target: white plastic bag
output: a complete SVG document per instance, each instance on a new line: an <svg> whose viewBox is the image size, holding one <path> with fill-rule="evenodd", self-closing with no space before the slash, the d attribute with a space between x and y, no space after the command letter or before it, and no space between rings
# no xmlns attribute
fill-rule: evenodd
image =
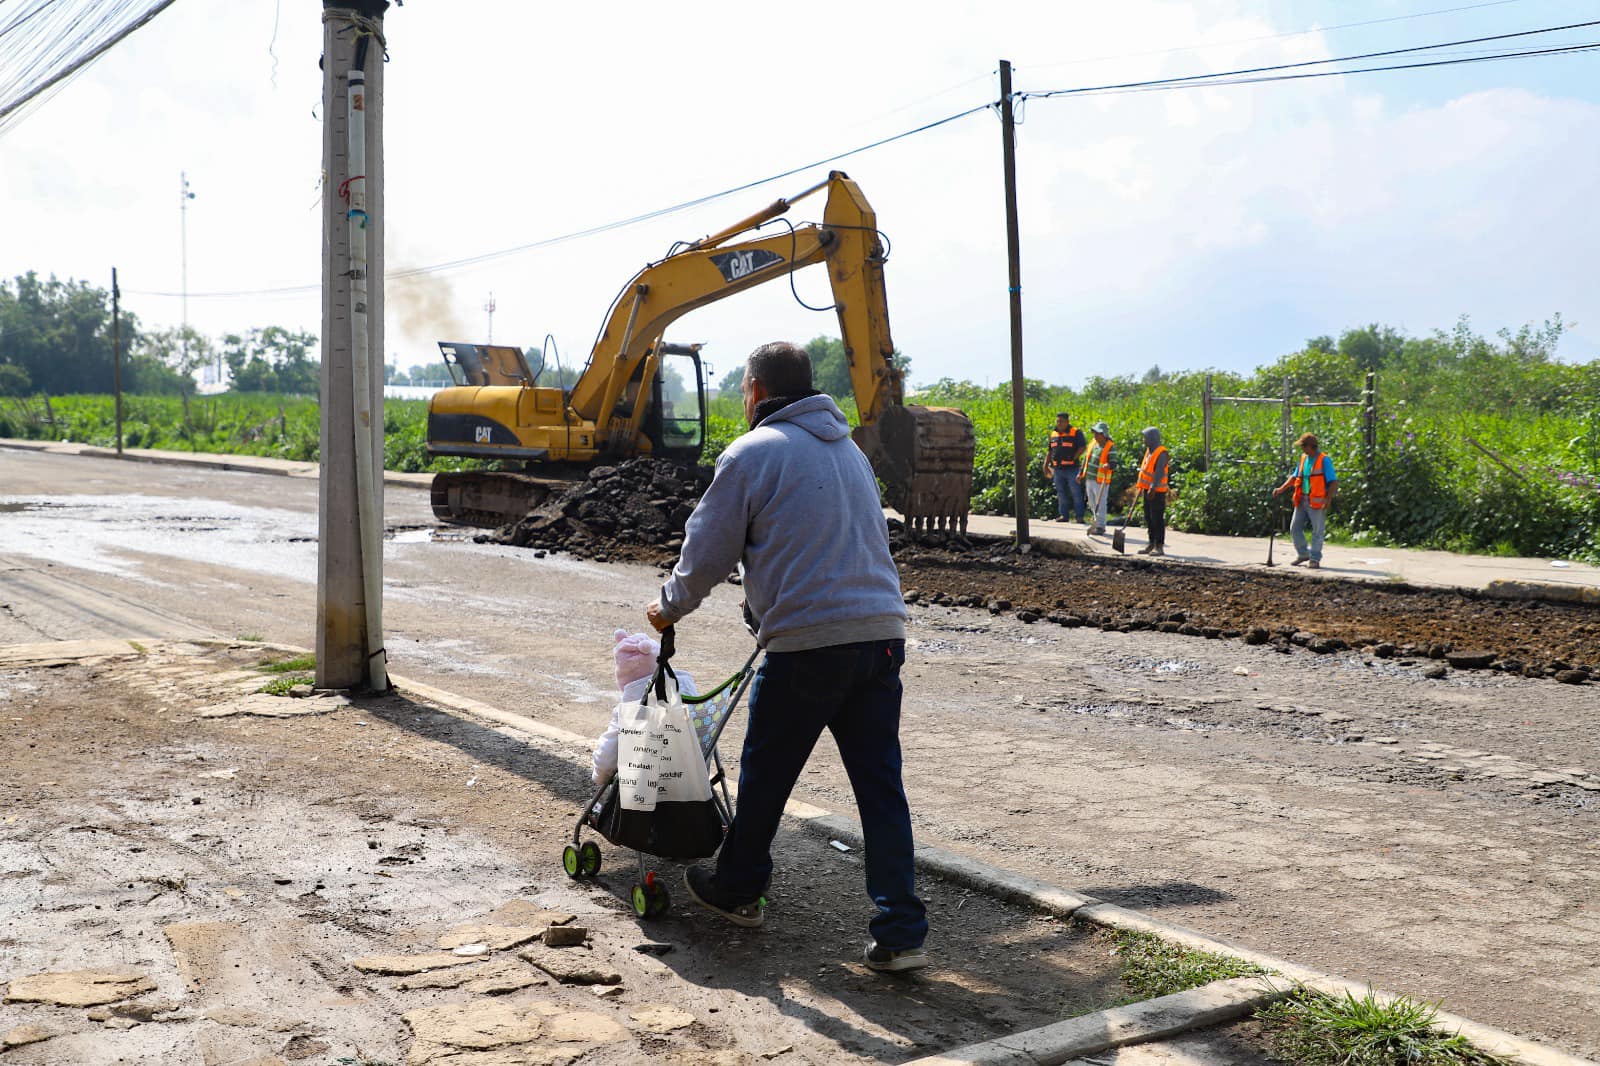
<svg viewBox="0 0 1600 1066"><path fill-rule="evenodd" d="M708 766L673 677L665 678L666 699L660 698L651 686L639 702L620 705L618 712L618 769L619 802L625 811L652 812L662 803L697 803L712 800Z"/></svg>
<svg viewBox="0 0 1600 1066"><path fill-rule="evenodd" d="M618 708L618 763L614 795L600 806L593 824L611 842L664 857L684 859L706 858L720 847L725 827L713 796L708 765L673 677L663 677L665 697L658 696L653 685L640 702L623 704Z"/></svg>

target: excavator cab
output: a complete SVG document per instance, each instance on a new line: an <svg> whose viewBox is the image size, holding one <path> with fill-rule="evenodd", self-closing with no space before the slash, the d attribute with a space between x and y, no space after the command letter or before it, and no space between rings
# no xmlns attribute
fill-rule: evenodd
<svg viewBox="0 0 1600 1066"><path fill-rule="evenodd" d="M482 345L460 342L439 342L441 355L455 386L494 386L498 385L533 386L537 375L530 369L522 351L515 347L499 345Z"/></svg>
<svg viewBox="0 0 1600 1066"><path fill-rule="evenodd" d="M660 343L656 350L659 360L659 368L652 381L652 402L643 427L655 455L688 462L698 461L704 444L706 425L706 392L703 366L699 354L701 344Z"/></svg>

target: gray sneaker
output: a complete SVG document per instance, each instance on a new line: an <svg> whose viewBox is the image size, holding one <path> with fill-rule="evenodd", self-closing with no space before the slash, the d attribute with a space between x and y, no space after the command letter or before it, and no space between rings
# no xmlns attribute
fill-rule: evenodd
<svg viewBox="0 0 1600 1066"><path fill-rule="evenodd" d="M735 924L747 928L758 928L763 924L765 897L749 902L737 903L723 896L716 889L711 871L704 866L694 865L685 869L684 880L685 888L694 902Z"/></svg>
<svg viewBox="0 0 1600 1066"><path fill-rule="evenodd" d="M879 945L875 941L869 944L863 955L863 961L870 969L880 972L897 973L922 968L928 965L928 957L923 948L919 947L896 951L892 951Z"/></svg>

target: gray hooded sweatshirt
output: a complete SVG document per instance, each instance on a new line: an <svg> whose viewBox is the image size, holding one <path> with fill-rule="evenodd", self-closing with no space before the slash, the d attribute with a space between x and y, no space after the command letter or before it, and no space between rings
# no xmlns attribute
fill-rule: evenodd
<svg viewBox="0 0 1600 1066"><path fill-rule="evenodd" d="M739 564L747 604L758 628L758 642L770 652L791 652L870 640L904 639L906 618L898 572L891 555L876 480L867 459L851 439L847 421L829 395L816 395L791 403L733 442L718 459L714 479L688 521L681 557L660 594L661 614L674 623L689 613Z"/></svg>

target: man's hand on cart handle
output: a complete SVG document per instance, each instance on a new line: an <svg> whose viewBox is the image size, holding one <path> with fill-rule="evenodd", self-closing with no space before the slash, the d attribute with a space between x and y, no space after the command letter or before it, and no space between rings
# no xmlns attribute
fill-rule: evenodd
<svg viewBox="0 0 1600 1066"><path fill-rule="evenodd" d="M649 603L645 612L647 620L658 633L663 632L673 624L665 619L661 613L659 601Z"/></svg>

